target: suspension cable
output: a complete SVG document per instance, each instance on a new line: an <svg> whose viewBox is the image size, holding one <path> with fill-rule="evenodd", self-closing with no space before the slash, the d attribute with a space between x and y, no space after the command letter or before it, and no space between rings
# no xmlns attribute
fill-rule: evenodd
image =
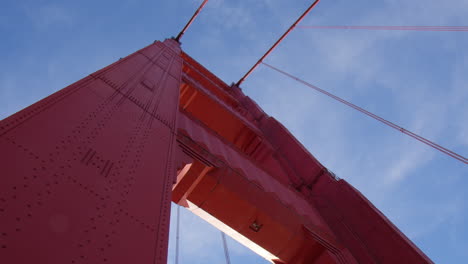
<svg viewBox="0 0 468 264"><path fill-rule="evenodd" d="M206 4L208 1L209 0L204 0L197 10L196 10L194 14L175 39L178 42L180 42L180 40L188 28L193 22L203 8Z"/></svg>
<svg viewBox="0 0 468 264"><path fill-rule="evenodd" d="M296 26L300 21L302 21L305 16L318 4L320 0L315 0L309 8L292 24L289 28L273 45L252 67L235 85L239 87L244 80L257 68L259 64L263 62L263 61L282 41Z"/></svg>
<svg viewBox="0 0 468 264"><path fill-rule="evenodd" d="M464 32L468 32L468 26L322 26L298 25L297 28L306 29L342 29L349 30L347 29L358 30L383 30L404 31L441 31Z"/></svg>
<svg viewBox="0 0 468 264"><path fill-rule="evenodd" d="M221 235L223 243L224 251L226 262L226 264L230 264L231 262L230 263L230 258L228 249L226 239L224 232L221 231Z"/></svg>
<svg viewBox="0 0 468 264"><path fill-rule="evenodd" d="M179 205L175 205L177 206L177 211L176 222L177 220L176 227L176 249L175 260L175 264L178 264L179 256L179 235L180 217L180 207Z"/></svg>
<svg viewBox="0 0 468 264"><path fill-rule="evenodd" d="M358 111L365 114L370 117L374 119L415 139L445 154L466 164L468 164L468 159L456 153L433 142L423 137L418 135L395 124L368 111L343 99L315 86L288 73L273 66L266 63L262 62L262 64L280 73L301 83L313 89L334 99L348 106L353 108Z"/></svg>

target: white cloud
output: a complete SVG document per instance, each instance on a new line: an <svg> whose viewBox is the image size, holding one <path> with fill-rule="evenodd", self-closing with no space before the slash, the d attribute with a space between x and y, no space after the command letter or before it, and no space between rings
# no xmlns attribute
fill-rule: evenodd
<svg viewBox="0 0 468 264"><path fill-rule="evenodd" d="M420 76L410 81L399 76L404 73L387 60L387 52L383 46L386 42L403 40L415 34L406 32L379 32L365 33L337 31L322 33L297 29L269 58L276 65L352 101L368 99L364 96L377 88L390 95L382 101L367 102L362 106L385 116L392 112L390 119L431 139L460 149L462 154L468 154L468 87L468 56L459 56L456 69L448 79L446 87L438 87ZM325 97L260 67L246 83L245 91L262 102L266 111L280 119L308 147L311 152L340 176L351 182L376 203L385 205L383 211L390 212L393 196L412 177L416 177L426 165L439 160L440 154L393 131L389 132L364 116L360 116ZM244 72L261 54L300 13L299 9L282 9L290 2L268 0L258 1L236 1L214 0L209 2L198 23L212 24L209 29L213 31L199 37L197 42L187 43L193 46L200 45L203 52L202 64L217 65L207 68L222 76L233 76L232 70ZM368 14L354 18L353 24L400 25L445 25L466 24L467 0L453 0L448 4L437 1L394 1L386 0L382 6ZM223 254L220 234L197 217L188 213L183 213L183 232L181 254L184 258L199 257L214 263L214 252L218 255ZM428 214L422 215L406 211L392 212L391 219L404 218L405 229L414 240L428 234L450 221L453 214L457 214L461 202L448 199L437 205L417 203ZM55 5L50 5L33 10L28 8L27 13L37 29L43 30L56 26L71 26L74 22L74 17L68 9ZM14 90L26 83L19 78L1 79L1 97L15 99ZM441 50L462 53L465 42L453 40L453 35L434 33L444 39ZM59 65L66 65L52 61L48 65L49 79L57 79L61 74ZM315 23L328 23L330 18L313 12L310 18ZM253 13L251 4L267 6L268 10L261 14ZM230 43L225 37L232 34L242 35L237 44ZM230 48L236 45L243 46L242 54L231 54ZM242 255L244 251L241 246L232 245L233 252ZM2 103L2 111L19 108ZM265 18L269 24L261 24L260 17ZM37 87L47 85L42 81ZM0 100L6 104L11 100ZM440 210L437 217L432 215ZM452 132L447 127L456 128Z"/></svg>
<svg viewBox="0 0 468 264"><path fill-rule="evenodd" d="M35 8L29 7L26 8L26 12L28 16L33 24L33 26L40 30L46 30L53 26L68 26L72 25L74 21L74 17L72 15L70 11L63 7L55 5L49 4L51 5L46 5Z"/></svg>
<svg viewBox="0 0 468 264"><path fill-rule="evenodd" d="M468 143L468 118L467 59L462 57L452 62L441 62L450 67L457 66L453 73L435 71L436 66L424 71L424 63L432 63L437 66L440 61L427 62L424 57L401 58L401 62L394 58L400 54L387 50L387 43L404 44L418 52L419 47L410 42L419 38L433 38L444 45L434 52L441 54L460 53L460 48L465 42L456 35L437 32L430 33L408 32L366 32L332 31L322 32L297 29L300 33L300 37L293 36L287 47L278 50L268 59L276 66L334 93L450 149L456 148L466 156L468 149L459 147ZM320 161L356 186L385 212L391 212L390 219L403 218L396 224L404 226L412 238L416 239L435 231L442 225L446 224L460 208L452 199L443 200L439 205L428 204L424 206L428 212L441 211L441 216L419 223L428 217L418 214L418 207L424 205L424 201L413 203L413 213L389 210L400 188L423 173L424 169L436 164L444 168L444 177L448 179L454 176L445 174L450 168L442 163L453 164L459 162L449 160L431 148L395 131L385 128L366 117L345 113L337 102L327 103L328 97L306 93L300 83L293 84L283 81L284 76L267 75L259 71L249 84L253 90L261 89L263 93L257 97L265 109L282 121L308 148ZM387 1L388 5L358 19L357 25L455 25L462 17L466 18L468 2L460 1L441 7L440 2ZM424 59L417 68L408 68L405 59ZM363 99L376 99L366 94L387 94L378 101L358 102ZM322 17L320 22L325 24L328 20ZM445 80L442 87L438 80ZM435 183L425 182L430 185Z"/></svg>
<svg viewBox="0 0 468 264"><path fill-rule="evenodd" d="M467 147L468 147L468 122L464 123L462 123L461 126L460 130L458 134L458 138L459 142ZM468 111L465 111L467 112L461 114L462 116L467 117L468 115Z"/></svg>
<svg viewBox="0 0 468 264"><path fill-rule="evenodd" d="M225 30L240 29L244 28L252 22L251 10L244 4L246 3L236 1L234 2L222 0L215 0L211 1L207 4L204 16L209 19L211 23L216 23L217 27L221 27Z"/></svg>
<svg viewBox="0 0 468 264"><path fill-rule="evenodd" d="M414 212L406 212L407 215L411 215L415 218L421 218L426 220L420 222L409 229L407 234L410 239L415 240L419 238L429 234L442 225L446 226L448 232L455 228L450 224L459 219L461 214L465 208L463 201L458 198L453 199L455 200L446 200L441 203L433 204L421 204L422 207L416 211L418 215Z"/></svg>
<svg viewBox="0 0 468 264"><path fill-rule="evenodd" d="M427 163L434 156L432 151L430 152L426 149L419 148L418 146L414 146L414 144L409 144L409 147L405 147L401 154L395 162L391 163L383 181L387 184L393 185L403 180L410 175L413 171Z"/></svg>

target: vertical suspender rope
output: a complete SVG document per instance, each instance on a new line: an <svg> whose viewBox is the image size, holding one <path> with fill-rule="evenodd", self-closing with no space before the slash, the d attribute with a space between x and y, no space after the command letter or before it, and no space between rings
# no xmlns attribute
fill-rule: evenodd
<svg viewBox="0 0 468 264"><path fill-rule="evenodd" d="M226 238L224 233L221 230L221 234L223 245L224 251L226 262L226 264L230 264L231 263L230 260L229 252L228 250Z"/></svg>
<svg viewBox="0 0 468 264"><path fill-rule="evenodd" d="M297 24L301 22L306 15L318 4L320 0L315 0L309 8L292 24L289 28L273 45L252 67L235 85L239 87L241 84L263 61L282 41L297 25Z"/></svg>
<svg viewBox="0 0 468 264"><path fill-rule="evenodd" d="M175 39L178 42L180 42L180 40L186 31L193 22L200 12L204 7L208 1L209 0L204 0L202 3L191 18L188 22L184 27L182 30Z"/></svg>
<svg viewBox="0 0 468 264"><path fill-rule="evenodd" d="M177 213L176 222L177 220L176 227L176 249L175 260L175 264L178 264L179 258L179 235L180 217L180 207L181 206L177 205Z"/></svg>

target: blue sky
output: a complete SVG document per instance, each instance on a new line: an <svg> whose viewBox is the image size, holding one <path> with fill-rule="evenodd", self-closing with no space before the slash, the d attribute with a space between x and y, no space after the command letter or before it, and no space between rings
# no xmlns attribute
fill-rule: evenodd
<svg viewBox="0 0 468 264"><path fill-rule="evenodd" d="M467 166L380 124L265 67L260 67L242 86L244 92L253 98L269 113L285 124L316 157L340 177L346 179L360 190L374 203L436 263L459 263L468 256ZM296 29L266 61L287 71L463 155L468 157L468 50L468 32L394 32ZM150 0L95 1L3 0L0 12L0 119L7 116L152 42L176 35L202 0ZM282 1L278 0L211 0L181 41L184 50L228 83L237 81L245 72L309 5L311 0ZM464 0L438 1L434 0L418 1L393 0L369 1L322 0L301 25L434 25L447 26L468 25L468 2ZM223 251L219 232L193 215L182 209L181 263L223 263ZM248 250L229 239L233 263L267 263ZM173 231L168 263L173 263Z"/></svg>

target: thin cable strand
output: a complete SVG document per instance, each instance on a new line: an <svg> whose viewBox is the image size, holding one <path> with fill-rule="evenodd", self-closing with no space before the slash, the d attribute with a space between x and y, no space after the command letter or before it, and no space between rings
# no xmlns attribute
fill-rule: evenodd
<svg viewBox="0 0 468 264"><path fill-rule="evenodd" d="M340 29L349 30L347 29L356 30L380 30L401 31L429 31L462 32L468 32L468 26L324 26L298 25L297 28L306 29Z"/></svg>
<svg viewBox="0 0 468 264"><path fill-rule="evenodd" d="M208 1L209 0L204 0L197 10L196 10L194 14L175 39L178 42L180 42L180 40L186 31L193 22L198 15L204 7Z"/></svg>
<svg viewBox="0 0 468 264"><path fill-rule="evenodd" d="M223 245L225 256L226 264L231 264L230 259L229 252L228 250L226 238L224 232L221 231L221 233Z"/></svg>
<svg viewBox="0 0 468 264"><path fill-rule="evenodd" d="M241 84L263 61L286 37L297 25L297 24L301 22L306 15L318 4L320 0L315 0L309 8L293 23L290 27L273 45L252 67L235 85L239 87Z"/></svg>
<svg viewBox="0 0 468 264"><path fill-rule="evenodd" d="M280 73L301 83L313 89L334 99L344 104L353 108L358 111L367 115L374 119L378 120L386 125L399 131L427 145L432 147L437 150L445 154L466 164L468 164L468 159L462 156L427 139L401 127L366 110L343 99L313 85L286 72L266 63L262 62L262 64Z"/></svg>
<svg viewBox="0 0 468 264"><path fill-rule="evenodd" d="M177 219L176 232L176 249L175 260L175 264L178 264L179 262L179 236L180 214L180 207L181 206L177 205L177 214L176 221Z"/></svg>

